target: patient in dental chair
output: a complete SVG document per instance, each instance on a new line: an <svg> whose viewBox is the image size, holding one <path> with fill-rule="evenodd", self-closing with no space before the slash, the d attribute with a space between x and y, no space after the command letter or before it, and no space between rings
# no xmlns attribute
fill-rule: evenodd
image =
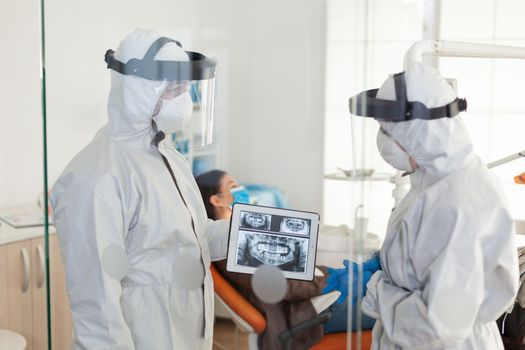
<svg viewBox="0 0 525 350"><path fill-rule="evenodd" d="M316 276L313 281L288 280L288 289L284 300L276 304L267 304L257 298L252 289L250 275L228 272L226 268L226 259L214 263L219 272L234 286L260 311L264 314L267 320L267 328L259 338L259 348L263 350L280 349L281 345L277 337L281 332L299 323L316 317L317 313L310 301L311 298L322 294L322 290L326 285L326 280L328 275L327 268L323 266L316 266L323 272L325 276ZM246 195L234 178L224 171L218 170L213 170L196 177L196 181L201 193L208 217L213 220L231 218L231 204L235 201L242 200ZM292 345L292 349L306 349L318 343L323 337L324 333L341 332L347 332L347 300L340 304L334 303L328 310L332 315L329 321L321 325L316 326L294 337ZM373 328L374 320L363 314L362 319L362 329L369 329ZM356 308L352 307L352 313L355 321Z"/></svg>

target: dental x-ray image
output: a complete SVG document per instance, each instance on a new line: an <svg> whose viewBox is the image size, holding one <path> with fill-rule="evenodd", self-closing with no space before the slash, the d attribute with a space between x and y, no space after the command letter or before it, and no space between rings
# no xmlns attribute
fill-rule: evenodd
<svg viewBox="0 0 525 350"><path fill-rule="evenodd" d="M240 230L237 251L237 265L256 267L262 264L272 265L278 267L283 271L300 272L304 273L306 268L307 253L308 245L308 239L275 235L245 231Z"/></svg>
<svg viewBox="0 0 525 350"><path fill-rule="evenodd" d="M281 222L280 228L280 232L297 234L308 235L310 230L310 220L308 220L297 218L284 217Z"/></svg>
<svg viewBox="0 0 525 350"><path fill-rule="evenodd" d="M258 213L243 211L241 211L240 216L240 227L243 228L262 230L266 230L266 231L270 230L271 220L271 215L267 214Z"/></svg>

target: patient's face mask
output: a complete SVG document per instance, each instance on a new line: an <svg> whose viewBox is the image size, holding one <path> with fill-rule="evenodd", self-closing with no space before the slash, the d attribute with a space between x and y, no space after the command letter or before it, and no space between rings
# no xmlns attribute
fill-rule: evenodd
<svg viewBox="0 0 525 350"><path fill-rule="evenodd" d="M230 207L232 207L234 203L250 204L250 195L246 188L243 186L237 186L239 187L232 188L230 191L233 198L233 200L230 204Z"/></svg>
<svg viewBox="0 0 525 350"><path fill-rule="evenodd" d="M221 201L224 203L224 207L232 208L234 203L250 204L250 195L248 191L244 186L240 186L236 185L236 186L232 188L226 192L216 194L217 196L222 197Z"/></svg>
<svg viewBox="0 0 525 350"><path fill-rule="evenodd" d="M410 161L410 157L407 152L400 147L393 138L380 129L378 132L376 141L379 152L382 158L389 164L393 167L398 170L405 171L409 172L413 170Z"/></svg>

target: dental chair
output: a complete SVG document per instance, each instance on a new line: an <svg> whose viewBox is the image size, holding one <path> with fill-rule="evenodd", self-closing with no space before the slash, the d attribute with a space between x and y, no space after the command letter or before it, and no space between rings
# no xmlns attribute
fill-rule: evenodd
<svg viewBox="0 0 525 350"><path fill-rule="evenodd" d="M220 302L231 316L233 321L239 330L249 333L248 340L249 350L258 350L257 340L258 334L262 333L266 327L266 320L264 315L260 312L240 293L220 274L212 263L211 268L212 277L214 282L215 294ZM333 292L328 294L319 296L311 299L313 306L319 315L315 318L298 324L280 334L279 339L283 345L283 349L289 349L293 335L305 331L314 326L327 321L330 316L328 313L319 314L328 308L339 297L339 292ZM346 349L347 343L347 333L333 333L325 335L321 342L310 348L313 350L342 350ZM371 330L362 331L362 337L361 350L370 349L372 341ZM357 350L356 340L357 334L352 335L352 350Z"/></svg>

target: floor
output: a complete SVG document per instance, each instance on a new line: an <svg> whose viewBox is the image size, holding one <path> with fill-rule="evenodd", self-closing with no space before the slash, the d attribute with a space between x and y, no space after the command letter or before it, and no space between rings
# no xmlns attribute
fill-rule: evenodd
<svg viewBox="0 0 525 350"><path fill-rule="evenodd" d="M227 319L220 318L216 318L214 329L214 333L213 350L248 350L248 334L243 332L239 331L231 320Z"/></svg>

